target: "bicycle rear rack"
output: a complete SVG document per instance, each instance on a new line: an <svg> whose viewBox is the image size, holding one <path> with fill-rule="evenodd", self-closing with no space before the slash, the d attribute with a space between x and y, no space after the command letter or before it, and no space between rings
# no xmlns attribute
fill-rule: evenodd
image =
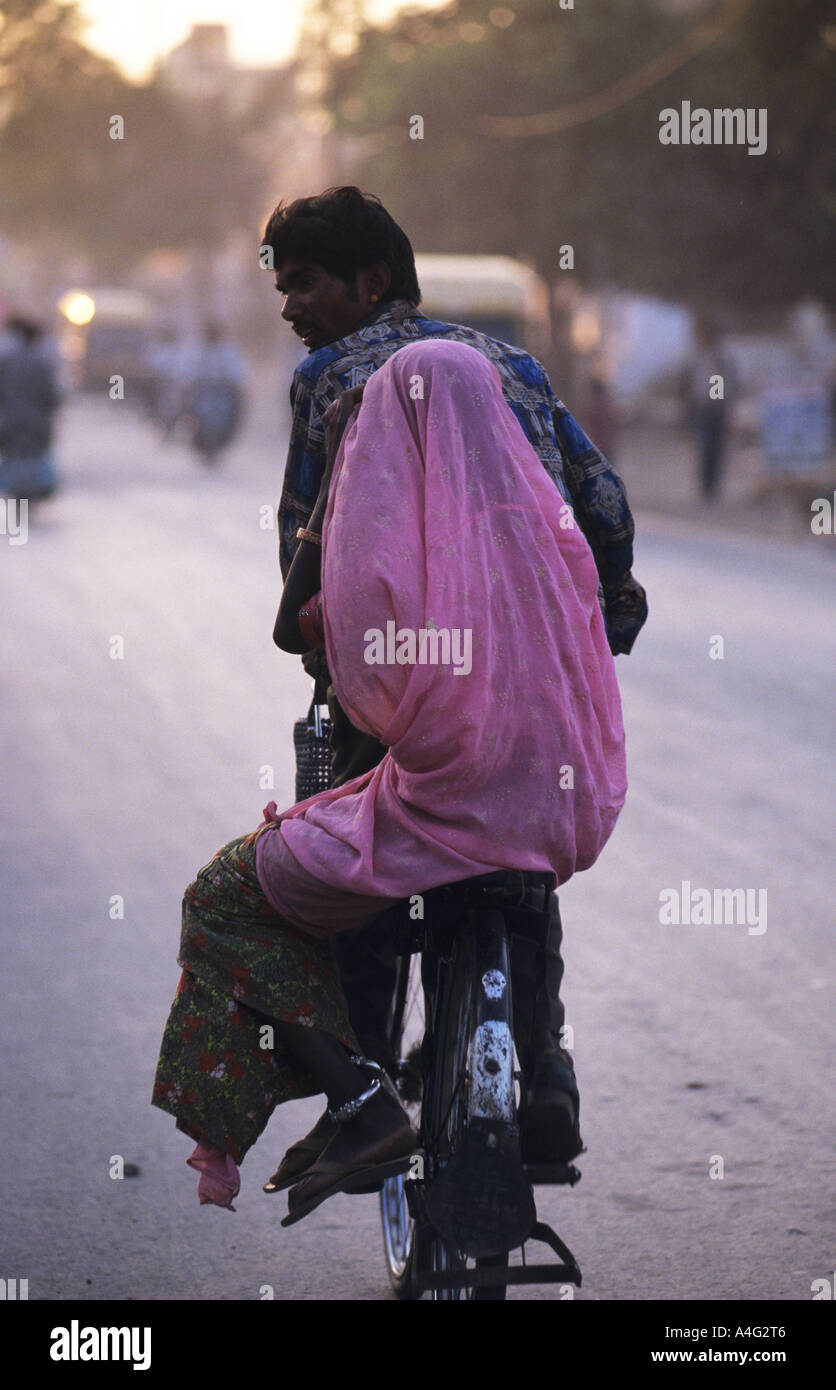
<svg viewBox="0 0 836 1390"><path fill-rule="evenodd" d="M575 1184L583 1176L574 1165L524 1165L517 1170L511 1151L504 1158L493 1145L489 1153L462 1152L461 1163L453 1162L429 1183L419 1180L406 1183L410 1212L420 1227L440 1238L452 1255L468 1255L482 1262L475 1268L452 1271L415 1270L415 1285L423 1290L498 1286L504 1284L572 1283L580 1287L582 1278L577 1260L554 1230L537 1218L531 1184ZM563 1263L508 1266L503 1261L493 1268L491 1260L522 1249L531 1241L546 1243ZM521 1199L520 1184L525 1184L527 1200ZM468 1184L466 1196L462 1184Z"/></svg>
<svg viewBox="0 0 836 1390"><path fill-rule="evenodd" d="M425 1291L446 1289L450 1290L518 1285L562 1283L581 1287L582 1274L575 1258L566 1245L546 1223L536 1221L527 1239L541 1242L549 1246L564 1262L559 1264L526 1264L515 1266L483 1264L471 1270L439 1271L416 1270L414 1277L416 1288Z"/></svg>

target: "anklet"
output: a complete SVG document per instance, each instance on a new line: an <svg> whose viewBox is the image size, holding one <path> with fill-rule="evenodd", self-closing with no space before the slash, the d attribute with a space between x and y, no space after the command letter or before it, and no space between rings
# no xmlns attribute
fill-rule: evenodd
<svg viewBox="0 0 836 1390"><path fill-rule="evenodd" d="M335 1110L328 1106L327 1112L329 1119L335 1123L344 1123L353 1120L366 1102L374 1096L381 1087L383 1071L382 1067L377 1063L352 1053L351 1061L356 1065L372 1071L374 1075L370 1086L357 1097L349 1100Z"/></svg>

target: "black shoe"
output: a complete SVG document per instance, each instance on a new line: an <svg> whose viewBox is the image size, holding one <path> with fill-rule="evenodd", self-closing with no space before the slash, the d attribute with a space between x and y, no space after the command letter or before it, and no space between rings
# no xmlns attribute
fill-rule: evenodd
<svg viewBox="0 0 836 1390"><path fill-rule="evenodd" d="M560 1055L552 1053L538 1058L532 1082L524 1088L520 1121L522 1154L524 1163L543 1165L559 1163L568 1164L585 1149L579 1128L579 1095L573 1070Z"/></svg>

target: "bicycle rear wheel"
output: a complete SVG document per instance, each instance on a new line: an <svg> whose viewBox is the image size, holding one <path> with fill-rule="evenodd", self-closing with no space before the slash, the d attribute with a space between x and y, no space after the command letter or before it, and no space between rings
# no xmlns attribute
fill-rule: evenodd
<svg viewBox="0 0 836 1390"><path fill-rule="evenodd" d="M424 997L421 974L421 958L419 954L398 956L396 980L387 1031L390 1043L398 1061L395 1079L402 1102L416 1131L420 1130L422 1087L419 1052L424 1033ZM416 1287L414 1276L417 1257L416 1227L408 1206L405 1183L410 1180L403 1174L384 1180L380 1199L384 1249L390 1281L398 1299L415 1300L421 1297L421 1290Z"/></svg>
<svg viewBox="0 0 836 1390"><path fill-rule="evenodd" d="M476 1027L475 970L472 935L464 924L455 936L450 963L443 964L439 972L437 1007L434 1013L433 1064L424 1111L424 1133L427 1161L435 1167L442 1165L462 1145L468 1123L468 1103L471 1086L471 1046ZM508 1268L508 1252L470 1259L461 1251L453 1249L431 1230L427 1232L426 1262L432 1273L463 1272L467 1269ZM432 1291L434 1301L493 1301L506 1299L505 1284L496 1285L466 1289L437 1289Z"/></svg>

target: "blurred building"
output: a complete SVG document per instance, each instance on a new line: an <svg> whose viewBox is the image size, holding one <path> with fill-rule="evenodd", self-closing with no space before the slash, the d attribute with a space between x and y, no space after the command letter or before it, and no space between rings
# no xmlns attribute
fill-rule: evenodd
<svg viewBox="0 0 836 1390"><path fill-rule="evenodd" d="M311 44L301 46L301 54L287 63L258 66L241 65L232 56L227 25L215 23L194 24L186 38L157 62L156 75L167 92L186 109L211 113L213 109L239 123L242 147L264 167L264 221L278 199L288 200L332 182L333 162L326 141L331 122L320 101L322 85L315 74L319 61L311 56ZM144 287L163 296L169 307L169 320L188 333L196 333L206 312L221 318L249 337L262 338L273 334L277 320L275 302L270 300L256 264L258 226L249 235L234 233L212 253L210 268L206 254L163 251L150 253L140 275Z"/></svg>
<svg viewBox="0 0 836 1390"><path fill-rule="evenodd" d="M204 104L221 103L229 115L240 115L249 110L270 68L245 66L235 63L230 54L228 29L224 24L198 24L193 26L187 37L158 62L156 72L164 87L185 102Z"/></svg>

